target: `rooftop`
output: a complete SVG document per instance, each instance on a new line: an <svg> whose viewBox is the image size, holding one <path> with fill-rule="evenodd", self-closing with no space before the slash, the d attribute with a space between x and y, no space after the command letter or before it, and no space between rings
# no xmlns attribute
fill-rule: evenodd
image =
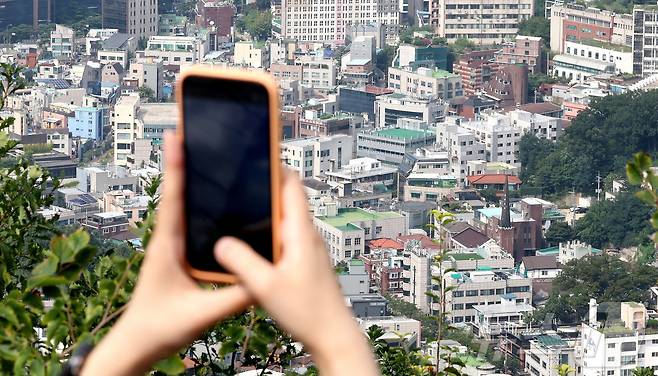
<svg viewBox="0 0 658 376"><path fill-rule="evenodd" d="M541 335L535 338L542 345L547 347L560 346L566 346L569 344L560 337L556 335Z"/></svg>
<svg viewBox="0 0 658 376"><path fill-rule="evenodd" d="M355 223L378 220L393 219L403 218L403 216L394 212L383 212L369 211L358 208L343 208L338 210L337 216L331 216L317 217L317 218L330 225L337 228L351 230L358 228L353 224Z"/></svg>
<svg viewBox="0 0 658 376"><path fill-rule="evenodd" d="M389 138L401 139L408 140L421 138L434 135L432 132L407 129L399 128L387 128L373 132L377 135Z"/></svg>
<svg viewBox="0 0 658 376"><path fill-rule="evenodd" d="M456 261L476 260L480 260L484 258L478 254L473 252L468 252L470 253L448 253L447 256L452 258Z"/></svg>
<svg viewBox="0 0 658 376"><path fill-rule="evenodd" d="M630 53L632 52L632 48L629 46L619 44L615 44L608 42L591 39L580 40L580 43L585 45L602 48L619 52Z"/></svg>

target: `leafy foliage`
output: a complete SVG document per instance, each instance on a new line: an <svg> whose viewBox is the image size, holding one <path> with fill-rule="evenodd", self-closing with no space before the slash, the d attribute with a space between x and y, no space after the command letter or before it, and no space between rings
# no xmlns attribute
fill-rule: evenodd
<svg viewBox="0 0 658 376"><path fill-rule="evenodd" d="M608 254L594 256L587 256L578 260L572 260L564 266L561 273L555 278L550 296L545 306L537 311L532 320L536 322L542 322L549 315L562 323L576 323L587 314L589 298L593 298L599 301L612 302L632 301L637 302L642 302L646 300L649 287L654 286L658 278L658 270L649 266L625 262Z"/></svg>
<svg viewBox="0 0 658 376"><path fill-rule="evenodd" d="M575 236L575 231L568 223L564 222L557 222L551 224L545 235L546 241L552 245L556 246L562 243L574 240Z"/></svg>
<svg viewBox="0 0 658 376"><path fill-rule="evenodd" d="M644 92L631 92L620 95L613 95L594 100L589 109L580 113L553 146L548 146L546 141L531 141L525 136L519 146L519 157L523 166L522 175L525 184L541 188L543 194L563 193L574 188L577 192L592 193L596 187L595 180L597 173L606 176L612 172L622 173L628 157L639 150L651 153L658 151L658 90Z"/></svg>
<svg viewBox="0 0 658 376"><path fill-rule="evenodd" d="M271 36L271 28L272 16L271 12L267 10L263 11L259 11L258 9L250 8L242 17L237 19L235 24L238 30L245 31L255 40L265 40Z"/></svg>
<svg viewBox="0 0 658 376"><path fill-rule="evenodd" d="M603 201L593 204L583 218L576 222L575 228L576 238L599 248L608 246L619 247L635 246L646 242L651 232L651 227L648 221L654 211L650 206L640 200L632 194L627 192L620 192L614 201Z"/></svg>
<svg viewBox="0 0 658 376"><path fill-rule="evenodd" d="M544 43L548 43L550 40L550 24L549 20L542 16L534 16L520 22L518 28L518 35L541 37L543 39Z"/></svg>

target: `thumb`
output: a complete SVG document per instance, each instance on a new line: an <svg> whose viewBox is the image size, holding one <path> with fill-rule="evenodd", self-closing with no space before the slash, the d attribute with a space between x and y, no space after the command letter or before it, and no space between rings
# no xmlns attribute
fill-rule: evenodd
<svg viewBox="0 0 658 376"><path fill-rule="evenodd" d="M214 253L216 260L229 271L235 274L247 289L259 300L267 294L274 276L274 266L250 247L248 244L241 240L233 237L223 237L216 243Z"/></svg>

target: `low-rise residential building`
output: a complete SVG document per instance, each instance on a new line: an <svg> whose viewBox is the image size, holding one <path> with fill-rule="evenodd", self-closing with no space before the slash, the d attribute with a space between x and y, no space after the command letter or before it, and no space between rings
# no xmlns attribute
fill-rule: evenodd
<svg viewBox="0 0 658 376"><path fill-rule="evenodd" d="M83 222L83 226L99 231L104 238L121 239L127 239L131 237L129 230L129 224L127 214L120 212L102 212L98 213L92 214Z"/></svg>
<svg viewBox="0 0 658 376"><path fill-rule="evenodd" d="M540 335L529 341L530 345L529 349L525 350L525 371L534 376L558 376L557 368L561 365L567 365L574 369L579 368L579 360L574 349L576 340L567 340L555 334Z"/></svg>
<svg viewBox="0 0 658 376"><path fill-rule="evenodd" d="M336 63L333 59L323 58L315 58L311 59L298 59L294 64L302 66L302 85L320 89L332 89L336 87L337 81L337 70Z"/></svg>
<svg viewBox="0 0 658 376"><path fill-rule="evenodd" d="M489 81L498 70L499 64L494 61L495 53L499 50L484 50L480 51L475 51L461 55L453 66L453 72L461 77L464 95L471 96L481 93L484 88L485 83Z"/></svg>
<svg viewBox="0 0 658 376"><path fill-rule="evenodd" d="M528 278L537 279L551 279L557 277L562 268L558 264L557 260L554 256L546 255L538 255L536 256L529 256L523 257L519 268L519 272Z"/></svg>
<svg viewBox="0 0 658 376"><path fill-rule="evenodd" d="M130 68L126 71L126 75L124 78L124 83L130 82L134 82L134 88L131 84L131 87L136 91L141 87L147 87L151 89L157 101L158 100L164 98L164 70L162 61L160 59L152 57L143 57L135 59L131 64Z"/></svg>
<svg viewBox="0 0 658 376"><path fill-rule="evenodd" d="M234 44L234 65L243 66L254 68L267 68L269 63L269 48L265 42L253 41L241 41Z"/></svg>
<svg viewBox="0 0 658 376"><path fill-rule="evenodd" d="M97 167L85 167L77 169L75 178L78 183L78 189L82 192L98 195L108 191L122 191L126 190L134 192L139 192L138 177L130 174L123 168L115 168L114 170L104 169Z"/></svg>
<svg viewBox="0 0 658 376"><path fill-rule="evenodd" d="M526 64L530 73L533 74L538 74L543 71L542 66L542 52L543 42L542 38L538 37L518 35L513 41L504 43L503 48L495 53L495 61L501 64Z"/></svg>
<svg viewBox="0 0 658 376"><path fill-rule="evenodd" d="M347 271L341 271L338 275L338 281L341 287L341 290L344 296L364 295L370 293L370 286L369 273L367 273L365 265L363 261L359 259L350 259L347 263Z"/></svg>
<svg viewBox="0 0 658 376"><path fill-rule="evenodd" d="M144 52L144 57L154 57L160 59L164 65L190 65L199 63L207 51L207 42L195 37L171 36L151 36L148 41L146 49Z"/></svg>
<svg viewBox="0 0 658 376"><path fill-rule="evenodd" d="M425 147L433 145L436 140L436 136L434 132L421 130L415 130L399 128L382 128L384 129L372 130L357 134L357 156L373 158L392 165L399 165L402 161L406 153L414 151L418 148Z"/></svg>
<svg viewBox="0 0 658 376"><path fill-rule="evenodd" d="M397 53L392 63L393 67L421 67L435 68L444 71L448 69L448 50L447 46L438 46L434 45L424 46L419 46L402 43L398 48Z"/></svg>
<svg viewBox="0 0 658 376"><path fill-rule="evenodd" d="M314 216L314 224L325 241L331 259L334 265L341 261L357 257L364 253L366 240L386 237L393 238L407 233L405 217L395 212L383 212L369 211L357 208L350 208L338 209L334 208L324 216Z"/></svg>
<svg viewBox="0 0 658 376"><path fill-rule="evenodd" d="M463 95L461 77L457 75L441 69L421 67L413 68L410 66L399 68L390 67L388 70L388 87L396 92L414 97L423 98L438 98L446 100Z"/></svg>
<svg viewBox="0 0 658 376"><path fill-rule="evenodd" d="M512 271L477 270L466 272L455 272L447 275L444 281L446 285L455 287L446 294L446 307L449 314L449 319L452 323L475 322L475 317L478 313L475 307L480 308L493 305L502 305L501 298L520 304L532 304L532 280ZM438 303L433 301L433 311L438 311Z"/></svg>
<svg viewBox="0 0 658 376"><path fill-rule="evenodd" d="M382 165L382 162L372 158L362 157L364 158L356 158L351 160L340 169L326 172L327 182L331 185L342 185L349 184L354 189L373 191L375 187L382 185L388 187L392 186L396 177L397 169L393 167Z"/></svg>
<svg viewBox="0 0 658 376"><path fill-rule="evenodd" d="M503 294L500 298L500 302L492 304L473 306L476 312L473 323L474 332L477 336L486 340L491 340L508 333L518 333L526 327L523 321L525 315L534 311L534 307L530 304L517 302L516 294Z"/></svg>
<svg viewBox="0 0 658 376"><path fill-rule="evenodd" d="M122 68L126 69L128 65L128 50L99 50L98 53L98 60L102 65L118 63L121 64Z"/></svg>
<svg viewBox="0 0 658 376"><path fill-rule="evenodd" d="M50 44L49 51L51 51L53 57L58 58L71 58L75 51L76 47L74 30L68 27L56 23L54 30L50 32Z"/></svg>
<svg viewBox="0 0 658 376"><path fill-rule="evenodd" d="M365 317L357 318L357 322L362 330L367 331L369 327L374 325L382 328L385 332L383 336L377 339L385 342L390 346L395 347L399 346L407 348L414 348L419 346L421 342L421 323L417 320L401 316L373 316L371 317Z"/></svg>
<svg viewBox="0 0 658 376"><path fill-rule="evenodd" d="M422 172L413 172L405 179L404 188L404 201L426 201L437 202L442 200L447 196L451 195L457 187L457 178L452 175L448 175L440 173Z"/></svg>
<svg viewBox="0 0 658 376"><path fill-rule="evenodd" d="M76 108L74 117L70 117L68 120L68 129L74 137L79 137L83 139L91 139L100 141L104 139L103 129L108 110L107 108L99 107L81 107L77 109Z"/></svg>
<svg viewBox="0 0 658 376"><path fill-rule="evenodd" d="M397 92L392 94L378 96L375 102L375 121L376 127L386 127L397 126L399 119L403 118L418 119L427 124L432 124L445 118L446 112L446 104L442 101L438 99L429 99L413 98Z"/></svg>
<svg viewBox="0 0 658 376"><path fill-rule="evenodd" d="M301 178L305 178L316 177L331 171L338 171L348 164L353 154L353 141L351 136L343 135L332 135L334 136L319 137L285 140L281 143L281 158L286 165L293 170L298 172Z"/></svg>
<svg viewBox="0 0 658 376"><path fill-rule="evenodd" d="M148 209L149 196L143 195L136 195L132 190L118 190L114 191L108 191L103 194L103 212L121 212L126 214L129 224L133 225L137 222L143 220L143 218Z"/></svg>
<svg viewBox="0 0 658 376"><path fill-rule="evenodd" d="M468 186L476 190L486 190L490 189L495 190L497 195L502 196L505 189L506 184L510 192L511 191L519 190L522 182L517 176L504 174L493 174L471 175L467 177Z"/></svg>

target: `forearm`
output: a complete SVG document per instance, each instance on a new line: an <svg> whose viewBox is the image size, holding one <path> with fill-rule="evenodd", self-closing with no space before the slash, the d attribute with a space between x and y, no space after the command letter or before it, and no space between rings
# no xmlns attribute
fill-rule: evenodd
<svg viewBox="0 0 658 376"><path fill-rule="evenodd" d="M158 354L152 349L148 348L147 340L145 337L143 341L136 339L131 335L132 329L124 322L120 320L107 334L90 354L84 364L81 374L82 376L115 375L119 376L142 375L146 373L154 362L158 359Z"/></svg>
<svg viewBox="0 0 658 376"><path fill-rule="evenodd" d="M357 325L353 317L348 314L347 317L331 322L329 330L325 331L325 338L318 339L322 343L315 347L311 347L310 351L313 358L318 367L320 374L329 376L351 374L367 376L372 376L380 374L373 354L364 334Z"/></svg>

